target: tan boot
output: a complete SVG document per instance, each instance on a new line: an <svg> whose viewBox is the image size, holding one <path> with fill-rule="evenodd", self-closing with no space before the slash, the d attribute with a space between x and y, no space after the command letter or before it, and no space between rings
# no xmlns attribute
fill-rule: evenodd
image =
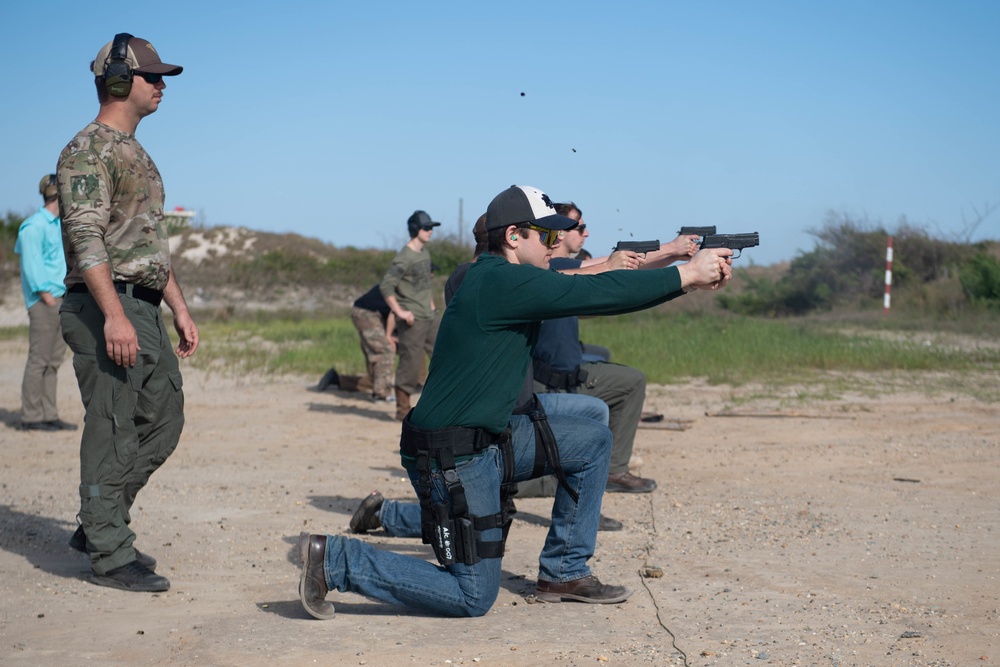
<svg viewBox="0 0 1000 667"><path fill-rule="evenodd" d="M410 394L399 387L395 387L396 407L396 421L403 421L410 410Z"/></svg>

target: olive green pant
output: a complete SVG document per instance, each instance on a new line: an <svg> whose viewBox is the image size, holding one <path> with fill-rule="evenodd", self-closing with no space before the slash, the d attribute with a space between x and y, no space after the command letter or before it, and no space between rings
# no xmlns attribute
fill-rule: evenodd
<svg viewBox="0 0 1000 667"><path fill-rule="evenodd" d="M609 473L614 474L628 472L636 434L645 398L646 382L645 375L639 370L623 365L607 362L585 362L579 367L587 373L587 380L573 390L577 393L593 396L607 403L609 410L609 427L613 436L610 468ZM535 381L535 392L551 391L546 387Z"/></svg>
<svg viewBox="0 0 1000 667"><path fill-rule="evenodd" d="M396 329L398 338L397 351L399 361L396 371L395 387L410 395L416 393L424 365L425 357L429 358L432 354L440 320L436 315L433 319L425 320L415 320L412 325L407 325L404 321L398 320Z"/></svg>
<svg viewBox="0 0 1000 667"><path fill-rule="evenodd" d="M158 307L123 294L119 295L125 314L135 328L140 348L135 366L128 368L116 365L108 356L103 331L105 317L90 294L68 293L60 310L63 336L73 352L73 363L85 409L85 419L80 448L81 474L79 519L86 535L93 571L103 574L135 560L134 533L130 528L130 510L139 491L177 446L184 423L182 381L177 360Z"/></svg>
<svg viewBox="0 0 1000 667"><path fill-rule="evenodd" d="M61 334L58 308L62 301L61 297L56 299L56 305L50 307L41 301L36 302L28 311L29 319L29 350L22 383L22 423L54 421L59 418L57 403L57 373L66 356L66 345Z"/></svg>

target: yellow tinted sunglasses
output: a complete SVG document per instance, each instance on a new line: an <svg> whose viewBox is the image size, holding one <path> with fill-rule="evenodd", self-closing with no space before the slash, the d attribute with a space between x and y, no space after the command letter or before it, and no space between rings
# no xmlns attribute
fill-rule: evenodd
<svg viewBox="0 0 1000 667"><path fill-rule="evenodd" d="M559 230L551 230L532 225L528 225L528 229L533 230L539 233L541 242L551 249L559 241L563 238L563 231Z"/></svg>

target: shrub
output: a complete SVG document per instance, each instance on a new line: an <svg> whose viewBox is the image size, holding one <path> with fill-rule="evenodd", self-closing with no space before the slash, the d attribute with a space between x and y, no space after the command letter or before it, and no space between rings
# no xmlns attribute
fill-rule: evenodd
<svg viewBox="0 0 1000 667"><path fill-rule="evenodd" d="M973 303L985 305L989 307L1000 307L1000 261L982 250L962 266L959 273L959 280L965 293Z"/></svg>
<svg viewBox="0 0 1000 667"><path fill-rule="evenodd" d="M435 275L447 278L458 266L473 259L473 247L466 243L462 242L451 236L443 236L443 238L436 238L427 245L427 249L431 256L435 271Z"/></svg>
<svg viewBox="0 0 1000 667"><path fill-rule="evenodd" d="M779 315L800 315L815 311L828 311L841 305L868 311L881 305L884 289L886 240L890 232L882 226L854 220L831 212L822 227L809 231L818 240L814 249L795 258L786 274L776 281L762 280L752 282L738 295L721 297L719 301L722 307L744 314ZM948 283L970 262L973 254L971 246L934 239L924 230L913 226L902 217L894 233L893 288L914 296L925 305L931 302L951 314L963 305L955 301L954 292L941 298L934 296L938 291L927 287L940 283ZM981 260L970 271L969 280L977 285L983 282L989 283L988 272Z"/></svg>
<svg viewBox="0 0 1000 667"><path fill-rule="evenodd" d="M5 262L11 260L15 257L14 248L18 232L21 222L32 213L19 213L8 210L2 219L0 217L0 262Z"/></svg>

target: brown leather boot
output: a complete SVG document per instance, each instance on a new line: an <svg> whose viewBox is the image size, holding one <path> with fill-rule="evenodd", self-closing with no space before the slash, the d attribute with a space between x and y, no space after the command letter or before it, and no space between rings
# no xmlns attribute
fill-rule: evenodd
<svg viewBox="0 0 1000 667"><path fill-rule="evenodd" d="M323 620L330 619L335 616L335 608L333 604L325 600L328 591L325 575L325 552L328 538L324 535L313 535L301 531L299 538L299 550L302 563L302 571L299 585L300 599L306 611L315 618Z"/></svg>
<svg viewBox="0 0 1000 667"><path fill-rule="evenodd" d="M538 601L556 603L566 600L570 600L595 604L615 604L623 602L632 594L631 590L623 586L607 585L601 583L594 575L580 579L563 583L538 580L535 596Z"/></svg>
<svg viewBox="0 0 1000 667"><path fill-rule="evenodd" d="M411 408L410 401L410 395L398 386L394 388L396 400L396 421L403 421L406 416L409 412Z"/></svg>

